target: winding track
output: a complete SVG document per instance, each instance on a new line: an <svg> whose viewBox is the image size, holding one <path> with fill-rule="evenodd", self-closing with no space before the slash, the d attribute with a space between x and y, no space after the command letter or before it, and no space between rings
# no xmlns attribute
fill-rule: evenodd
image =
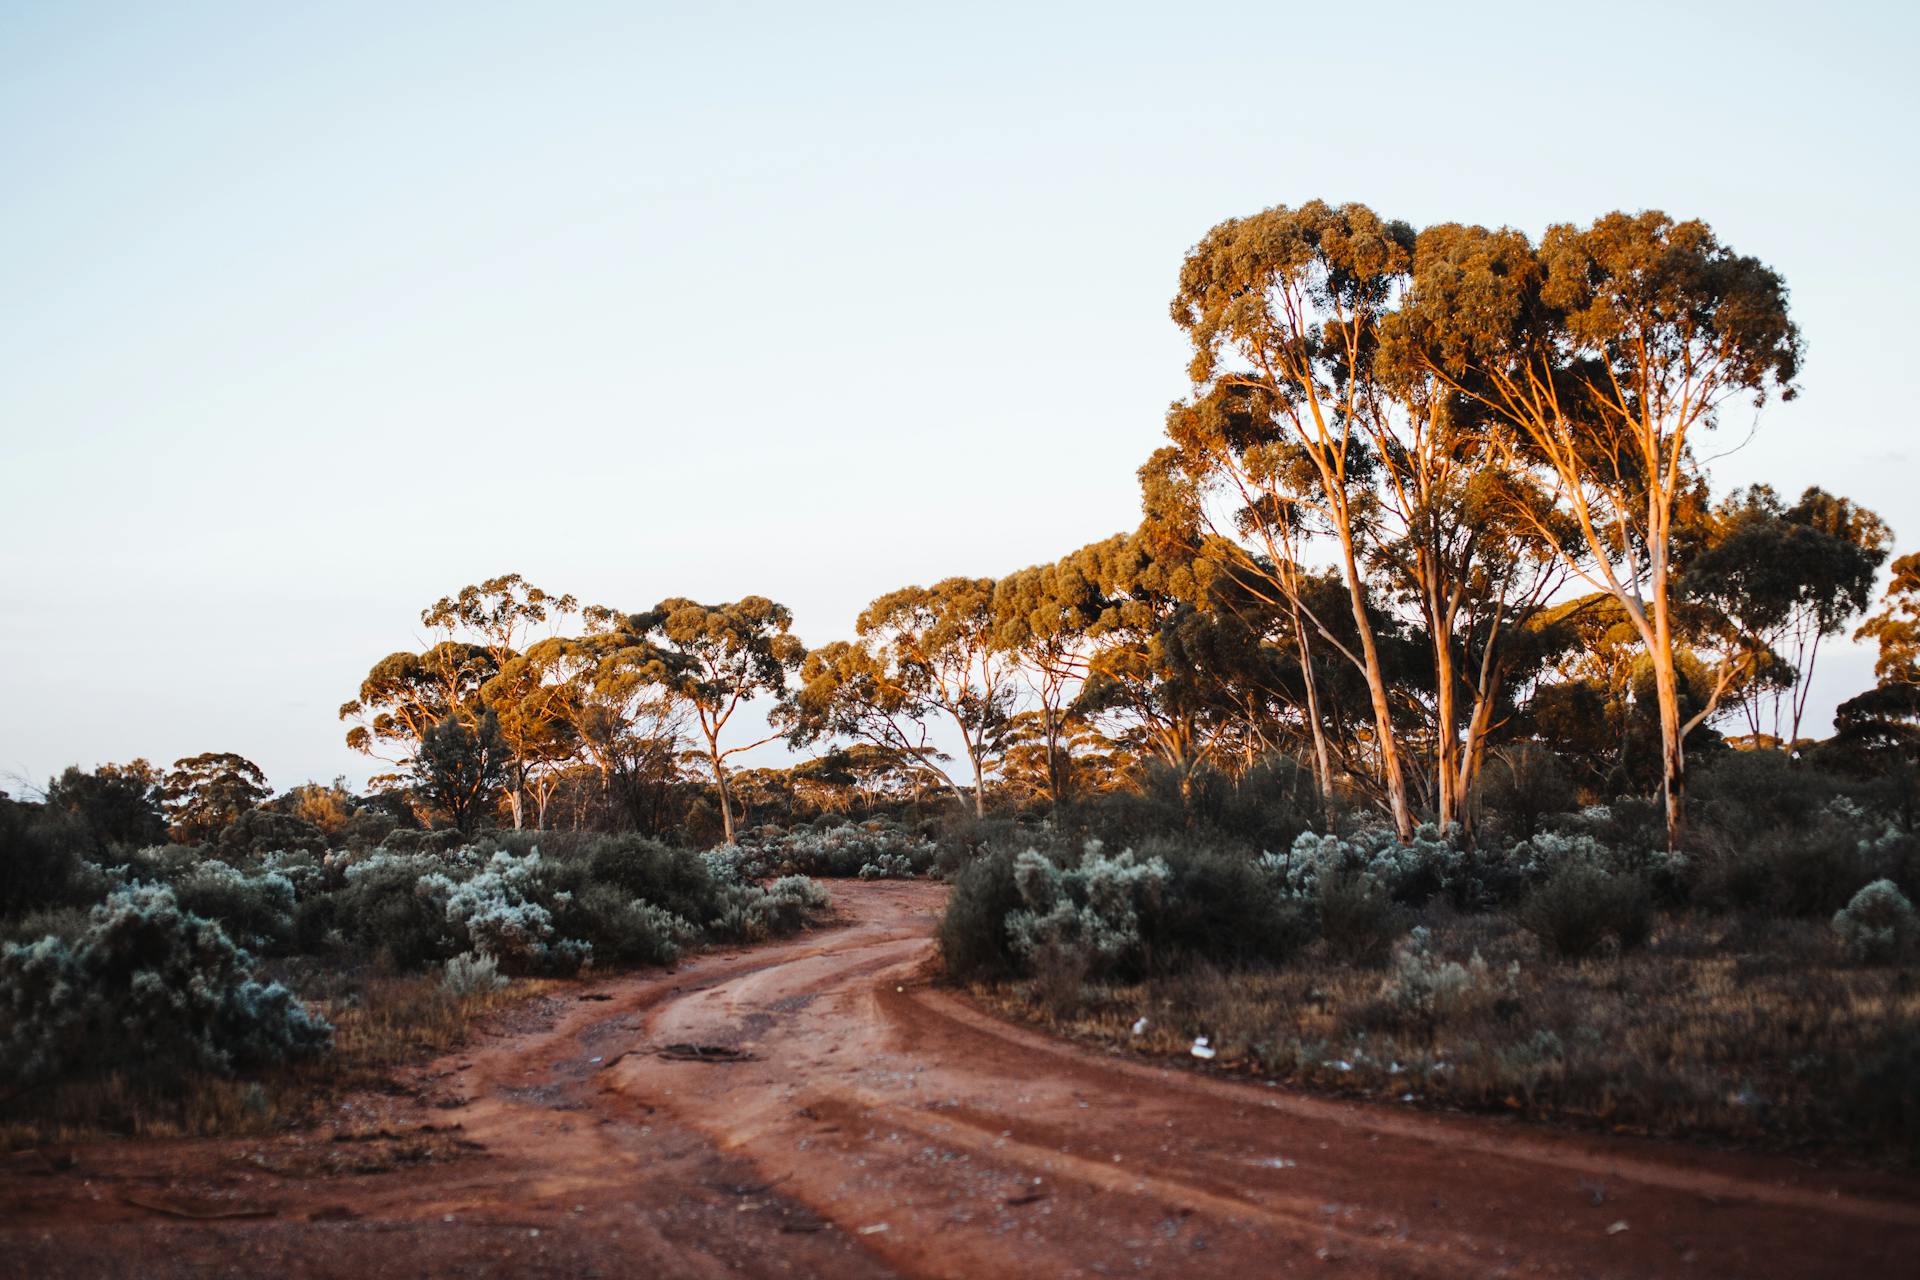
<svg viewBox="0 0 1920 1280"><path fill-rule="evenodd" d="M420 1074L412 1119L456 1120L488 1154L384 1177L288 1179L252 1194L277 1215L264 1221L161 1223L109 1195L18 1197L0 1174L0 1274L95 1274L144 1254L133 1274L197 1273L202 1266L244 1258L243 1274L786 1274L867 1276L1284 1275L1311 1268L1357 1275L1862 1276L1899 1274L1920 1247L1920 1195L1909 1181L1818 1172L1793 1162L1312 1098L1091 1053L994 1020L923 980L940 886L846 883L833 890L847 926L774 946L698 957L673 974L611 978L542 1027L514 1032ZM731 1062L672 1060L654 1052L672 1043L731 1047L748 1056ZM137 1161L123 1177L183 1183L182 1166L141 1169ZM242 1195L230 1184L204 1184L207 1195Z"/></svg>

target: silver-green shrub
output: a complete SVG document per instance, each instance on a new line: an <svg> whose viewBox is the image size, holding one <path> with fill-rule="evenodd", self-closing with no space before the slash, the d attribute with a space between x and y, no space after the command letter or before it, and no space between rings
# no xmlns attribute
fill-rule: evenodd
<svg viewBox="0 0 1920 1280"><path fill-rule="evenodd" d="M1130 849L1109 857L1095 840L1088 842L1077 865L1062 868L1034 849L1025 851L1014 860L1014 878L1024 907L1006 916L1005 927L1013 952L1029 960L1044 953L1075 956L1084 961L1090 976L1139 959L1142 946L1139 908L1156 906L1169 878L1169 867L1160 857L1138 860Z"/></svg>
<svg viewBox="0 0 1920 1280"><path fill-rule="evenodd" d="M444 964L442 985L451 995L462 997L493 992L505 988L509 980L499 974L497 962L490 956L468 952L451 958Z"/></svg>
<svg viewBox="0 0 1920 1280"><path fill-rule="evenodd" d="M1833 926L1849 959L1859 963L1885 963L1897 959L1911 947L1920 931L1920 924L1912 905L1891 880L1879 879L1861 888L1847 905L1833 916Z"/></svg>
<svg viewBox="0 0 1920 1280"><path fill-rule="evenodd" d="M1439 1022L1473 1006L1506 995L1511 996L1517 988L1519 965L1513 961L1503 975L1495 975L1476 949L1466 964L1442 960L1433 950L1429 930L1417 925L1395 951L1393 970L1380 986L1380 997L1398 1017L1410 1021Z"/></svg>
<svg viewBox="0 0 1920 1280"><path fill-rule="evenodd" d="M220 1073L320 1053L332 1043L329 1023L309 1013L288 988L254 978L251 958L213 921L182 911L171 889L161 886L134 886L117 890L91 912L86 933L74 944L49 936L29 945L0 948L0 1075L25 1082L127 1069L149 1077L168 1078L196 1070Z"/></svg>

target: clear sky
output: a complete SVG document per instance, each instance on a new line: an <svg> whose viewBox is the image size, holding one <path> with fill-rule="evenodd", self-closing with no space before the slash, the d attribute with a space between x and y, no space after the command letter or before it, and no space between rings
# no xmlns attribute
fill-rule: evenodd
<svg viewBox="0 0 1920 1280"><path fill-rule="evenodd" d="M1868 504L1920 548L1909 352L1920 259L1903 249L1915 222L1920 23L1906 4L1246 4L1232 5L34 4L12 0L0 12L0 774L39 783L65 764L239 750L281 785L369 772L334 717L374 659L415 641L419 609L462 584L503 571L618 607L758 592L790 603L808 643L846 636L865 601L906 582L1009 571L1132 526L1138 468L1184 384L1184 344L1166 311L1182 253L1218 220L1282 202L1362 200L1391 217L1543 227L1624 207L1704 217L1733 245L1784 272L1809 348L1801 401L1765 411L1752 442L1713 466L1719 483L1820 484ZM1837 651L1816 683L1816 718L1870 680L1870 658Z"/></svg>

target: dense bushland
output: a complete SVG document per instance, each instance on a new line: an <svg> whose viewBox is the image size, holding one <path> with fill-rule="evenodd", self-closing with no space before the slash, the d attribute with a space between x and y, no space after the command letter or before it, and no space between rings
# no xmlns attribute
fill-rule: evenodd
<svg viewBox="0 0 1920 1280"><path fill-rule="evenodd" d="M0 1072L11 1083L0 1099L0 1123L124 1124L163 1129L191 1113L225 1125L232 1109L210 1105L229 1078L285 1063L325 1060L341 1038L361 1065L399 1056L368 1038L444 1046L466 1014L490 1007L511 979L566 977L587 966L671 964L689 946L767 939L804 927L830 905L826 891L805 876L787 875L759 884L730 856L673 848L639 836L556 837L545 852L531 838L485 837L447 847L440 840L396 840L393 847L248 851L232 842L82 852L45 829L13 833L31 891L0 929ZM377 989L393 1019L370 1024L366 996ZM339 1078L360 1078L349 1064Z"/></svg>
<svg viewBox="0 0 1920 1280"><path fill-rule="evenodd" d="M938 940L948 973L997 1005L1081 1035L1144 1051L1184 1055L1202 1035L1221 1066L1323 1087L1417 1101L1496 1108L1643 1131L1705 1133L1764 1144L1834 1144L1895 1162L1920 1158L1920 1118L1907 1083L1920 1064L1920 838L1868 783L1758 753L1731 752L1703 771L1689 847L1669 853L1657 814L1643 804L1487 811L1478 842L1426 825L1405 841L1356 815L1334 832L1302 832L1275 850L1207 825L1137 836L1126 850L1079 833L1111 819L1086 813L1078 823L1003 830L957 876Z"/></svg>

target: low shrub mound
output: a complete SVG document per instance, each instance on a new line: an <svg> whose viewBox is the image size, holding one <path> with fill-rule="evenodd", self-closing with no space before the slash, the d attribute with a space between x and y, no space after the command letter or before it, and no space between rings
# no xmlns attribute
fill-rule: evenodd
<svg viewBox="0 0 1920 1280"><path fill-rule="evenodd" d="M1864 886L1833 919L1833 926L1849 958L1858 963L1881 964L1891 962L1910 952L1920 932L1920 922L1910 902L1891 880L1881 879Z"/></svg>
<svg viewBox="0 0 1920 1280"><path fill-rule="evenodd" d="M0 1073L23 1084L88 1076L124 1069L168 1079L200 1070L217 1074L319 1054L331 1044L331 1026L310 1014L286 986L256 978L251 958L214 921L184 911L168 887L138 886L117 890L92 911L87 931L74 943L51 935L28 945L8 944L0 954L0 999L5 1001L0 1033Z"/></svg>
<svg viewBox="0 0 1920 1280"><path fill-rule="evenodd" d="M787 875L833 878L908 879L927 874L934 867L940 850L934 841L895 822L876 820L858 824L849 823L821 828L799 827L789 831L766 827L740 836L734 844L723 846L704 855L712 863L726 865L732 874L754 879Z"/></svg>

